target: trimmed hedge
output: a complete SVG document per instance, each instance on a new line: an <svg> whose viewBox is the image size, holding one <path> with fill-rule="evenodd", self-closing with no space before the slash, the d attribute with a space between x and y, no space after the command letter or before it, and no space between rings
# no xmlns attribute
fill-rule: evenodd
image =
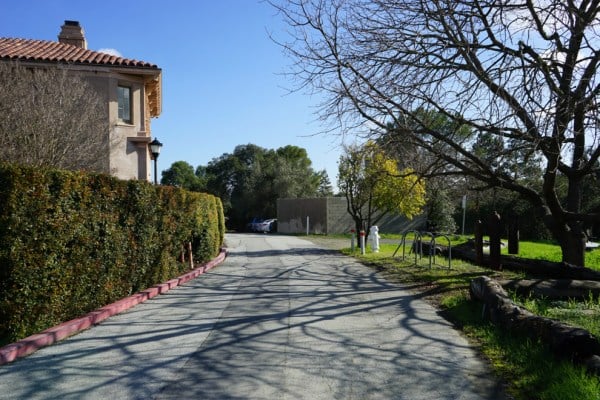
<svg viewBox="0 0 600 400"><path fill-rule="evenodd" d="M177 276L187 271L190 265L178 262L184 243L193 242L195 262L208 261L218 254L224 235L223 209L220 200L212 195L189 192L178 188L157 186L143 181L123 181L109 176L66 171L42 170L20 166L0 164L0 344L12 342Z"/></svg>

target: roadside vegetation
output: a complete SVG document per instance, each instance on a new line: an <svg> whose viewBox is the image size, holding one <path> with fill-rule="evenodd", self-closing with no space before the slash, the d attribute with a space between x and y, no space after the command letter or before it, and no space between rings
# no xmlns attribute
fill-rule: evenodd
<svg viewBox="0 0 600 400"><path fill-rule="evenodd" d="M222 203L215 196L153 185L143 181L125 181L104 175L28 166L0 164L0 296L0 346L19 340L79 316L162 282L172 279L190 270L190 255L182 251L182 244L191 243L194 261L206 262L219 254L225 230Z"/></svg>
<svg viewBox="0 0 600 400"><path fill-rule="evenodd" d="M459 260L453 260L448 270L448 259L437 256L435 265L429 268L429 257L423 257L416 265L413 254L403 260L400 254L392 258L398 244L384 244L380 246L379 254L368 251L364 256L358 251L351 252L349 248L343 249L343 253L355 257L365 264L381 271L391 280L405 284L435 306L476 344L481 352L489 361L496 374L506 383L507 392L517 400L533 399L548 400L552 399L571 400L600 400L600 380L598 376L591 375L582 367L554 356L543 343L510 333L482 319L482 304L472 300L469 295L470 280L478 276L486 275L496 279L507 279L524 278L524 275L510 271L494 271ZM551 301L543 299L519 298L513 293L514 300L536 314L559 320L588 330L596 337L600 336L600 299L589 298L584 301ZM549 244L522 243L520 256L546 258ZM596 260L595 265L590 261L587 266L599 269L597 250L588 254L591 260ZM560 261L560 247L557 252Z"/></svg>
<svg viewBox="0 0 600 400"><path fill-rule="evenodd" d="M185 161L178 161L172 164L170 168L162 172L161 184L180 187L188 190L209 193L219 197L222 201L228 230L246 231L248 223L256 219L272 219L277 217L277 199L284 198L321 197L333 195L331 184L325 170L315 170L306 150L298 146L288 145L275 149L268 149L252 144L242 144L235 147L232 153L225 153L212 159L205 165L200 165L195 168Z"/></svg>

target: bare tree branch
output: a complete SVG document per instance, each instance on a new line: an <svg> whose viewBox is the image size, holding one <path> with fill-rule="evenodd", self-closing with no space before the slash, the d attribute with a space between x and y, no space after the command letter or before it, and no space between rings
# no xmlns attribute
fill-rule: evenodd
<svg viewBox="0 0 600 400"><path fill-rule="evenodd" d="M115 143L109 138L108 105L102 102L96 91L83 79L58 67L28 69L16 63L0 63L0 124L0 146L3 150L0 159L9 162L28 164L36 166L50 166L63 169L81 169L109 173L108 162L109 146Z"/></svg>
<svg viewBox="0 0 600 400"><path fill-rule="evenodd" d="M291 28L289 40L279 42L294 61L294 74L300 85L325 94L327 100L320 107L322 120L335 124L343 133L377 137L385 133L391 124L398 134L410 137L406 142L418 147L438 160L422 170L431 175L460 173L477 179L486 185L508 189L521 195L544 211L548 225L563 248L563 259L581 265L585 240L583 224L600 221L598 213L585 213L580 209L583 178L596 169L600 153L599 82L600 40L599 0L502 0L271 0ZM425 110L439 113L455 123L469 128L472 135L466 136L428 126L421 113ZM535 162L544 170L542 188L533 188L515 173L524 160ZM494 153L494 165L472 150L478 138L490 134L502 144ZM556 188L559 178L568 181L568 200L559 199Z"/></svg>

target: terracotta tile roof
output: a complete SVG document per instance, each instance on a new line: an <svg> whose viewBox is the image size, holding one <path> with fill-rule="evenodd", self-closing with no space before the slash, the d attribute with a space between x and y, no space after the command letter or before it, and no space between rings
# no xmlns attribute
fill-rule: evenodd
<svg viewBox="0 0 600 400"><path fill-rule="evenodd" d="M5 59L25 61L34 61L99 65L145 68L159 68L155 65L147 62L129 59L95 51L81 48L76 46L52 41L12 38L0 38L0 59Z"/></svg>

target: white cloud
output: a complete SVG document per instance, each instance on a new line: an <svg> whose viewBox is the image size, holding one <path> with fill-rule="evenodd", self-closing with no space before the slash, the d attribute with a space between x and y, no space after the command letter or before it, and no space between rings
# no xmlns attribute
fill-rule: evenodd
<svg viewBox="0 0 600 400"><path fill-rule="evenodd" d="M104 49L99 49L98 52L105 53L111 55L113 55L119 57L123 57L121 53L117 50L112 48L102 48Z"/></svg>

